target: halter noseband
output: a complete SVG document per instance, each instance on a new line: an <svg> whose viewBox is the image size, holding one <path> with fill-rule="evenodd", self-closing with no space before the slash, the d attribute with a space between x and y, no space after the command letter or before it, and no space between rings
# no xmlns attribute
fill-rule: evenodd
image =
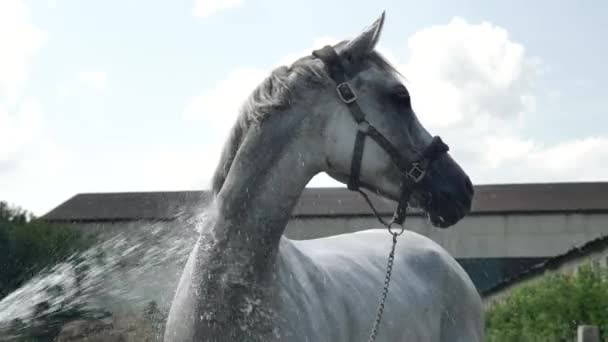
<svg viewBox="0 0 608 342"><path fill-rule="evenodd" d="M360 172L366 137L372 138L390 157L399 170L402 176L401 195L392 222L402 225L404 221L409 200L413 190L425 177L432 163L450 149L437 135L424 151L419 159L415 161L409 161L400 154L397 148L366 120L365 114L357 102L357 95L347 81L345 70L339 56L332 46L325 46L323 49L313 51L313 55L323 61L327 68L329 75L337 84L336 89L339 98L349 108L350 112L358 126L351 164L351 171L348 186L349 190L361 192L371 206L370 201L360 189Z"/></svg>

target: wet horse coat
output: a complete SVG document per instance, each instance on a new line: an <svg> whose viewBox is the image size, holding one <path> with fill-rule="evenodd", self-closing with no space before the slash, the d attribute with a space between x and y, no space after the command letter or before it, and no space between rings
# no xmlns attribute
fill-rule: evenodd
<svg viewBox="0 0 608 342"><path fill-rule="evenodd" d="M349 114L332 89L336 87L323 71L323 63L305 57L289 68L278 68L252 94L226 145L214 179L214 203L207 210L209 217L184 269L171 309L165 332L166 341L366 341L371 329L384 279L385 265L392 238L383 230L373 230L307 241L292 241L282 236L293 209L306 184L315 174L324 171L341 182L348 178L352 145L357 127L350 121ZM392 281L378 341L483 341L481 299L466 273L446 251L426 237L407 231L399 238ZM349 61L355 87L370 121L408 157L414 158L432 138L418 122L410 107L401 102L389 104L380 91L390 92L399 81L373 49L378 40L383 17L352 41L335 46L339 53ZM412 203L429 213L432 222L446 226L455 223L469 210L472 193L470 181L449 155L444 155L431 171L423 191L415 192ZM399 197L399 174L379 146L369 143L362 158L361 185L395 199Z"/></svg>

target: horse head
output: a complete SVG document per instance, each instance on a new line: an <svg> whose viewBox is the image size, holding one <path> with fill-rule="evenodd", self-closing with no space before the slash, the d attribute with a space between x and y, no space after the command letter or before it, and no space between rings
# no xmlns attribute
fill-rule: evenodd
<svg viewBox="0 0 608 342"><path fill-rule="evenodd" d="M399 73L374 49L378 42L384 21L384 14L354 39L342 42L314 53L317 58L305 58L295 63L311 63L324 79L314 87L315 94L308 94L314 99L314 118L320 122L318 126L323 146L323 161L321 169L338 181L349 184L350 189L365 188L396 201L401 201L405 192L410 206L422 209L429 217L434 226L445 228L456 223L469 212L474 191L469 177L447 152L447 146L430 134L417 118L410 95Z"/></svg>

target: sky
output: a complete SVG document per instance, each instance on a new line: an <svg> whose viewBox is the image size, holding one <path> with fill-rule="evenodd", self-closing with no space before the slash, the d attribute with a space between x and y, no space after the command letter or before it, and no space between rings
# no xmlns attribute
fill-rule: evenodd
<svg viewBox="0 0 608 342"><path fill-rule="evenodd" d="M76 0L0 0L0 199L41 215L79 192L107 192L193 190L207 188L225 138L245 97L272 69L310 53L313 49L355 36L386 10L386 20L378 49L405 75L413 106L424 126L449 144L453 156L477 184L608 180L608 100L605 81L608 77L605 15L608 1L495 1L479 0L375 1L193 0L157 1L129 0L84 1ZM318 175L308 186L344 186L323 175Z"/></svg>

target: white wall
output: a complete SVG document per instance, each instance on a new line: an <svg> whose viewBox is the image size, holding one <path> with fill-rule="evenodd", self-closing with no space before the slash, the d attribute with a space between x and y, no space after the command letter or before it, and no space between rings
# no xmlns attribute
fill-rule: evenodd
<svg viewBox="0 0 608 342"><path fill-rule="evenodd" d="M547 257L564 253L575 245L579 245L608 233L608 214L556 214L519 214L497 215L470 215L451 228L441 229L432 227L429 222L420 217L408 217L406 224L407 228L429 237L444 247L456 258L522 257ZM374 217L346 217L318 218L306 217L290 221L286 231L288 237L296 239L307 239L350 232L365 229L382 227Z"/></svg>

